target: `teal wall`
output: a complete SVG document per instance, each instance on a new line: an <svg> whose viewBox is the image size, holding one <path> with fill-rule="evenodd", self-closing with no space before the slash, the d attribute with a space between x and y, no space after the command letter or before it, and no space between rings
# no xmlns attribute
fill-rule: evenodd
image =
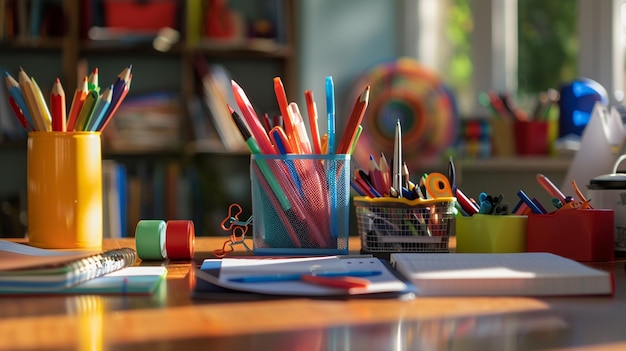
<svg viewBox="0 0 626 351"><path fill-rule="evenodd" d="M341 127L342 117L348 115L356 98L351 90L358 77L376 64L396 58L400 49L400 43L396 36L399 19L399 1L377 0L310 0L298 2L299 9L297 26L298 36L297 40L298 52L298 75L299 81L297 102L301 107L305 106L303 94L305 90L313 90L319 114L325 113L325 76L332 75L335 86L337 121L337 128ZM326 129L326 119L319 118L320 131Z"/></svg>

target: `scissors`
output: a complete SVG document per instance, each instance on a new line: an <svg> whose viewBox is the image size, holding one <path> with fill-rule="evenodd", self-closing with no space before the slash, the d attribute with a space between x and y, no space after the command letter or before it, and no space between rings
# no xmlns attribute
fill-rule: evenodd
<svg viewBox="0 0 626 351"><path fill-rule="evenodd" d="M446 176L440 173L435 172L427 175L425 179L424 183L427 193L430 198L453 197L454 195L448 179Z"/></svg>

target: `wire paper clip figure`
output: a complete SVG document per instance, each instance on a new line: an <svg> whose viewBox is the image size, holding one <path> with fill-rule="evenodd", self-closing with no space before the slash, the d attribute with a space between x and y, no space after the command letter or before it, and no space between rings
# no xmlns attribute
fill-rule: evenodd
<svg viewBox="0 0 626 351"><path fill-rule="evenodd" d="M222 230L231 232L229 239L225 241L221 249L214 250L214 255L219 258L223 258L229 253L234 251L234 245L243 245L247 252L251 252L252 250L245 242L246 237L245 236L248 230L248 226L252 223L252 215L245 221L241 221L238 216L243 212L241 207L238 203L234 203L229 206L228 215L221 223Z"/></svg>

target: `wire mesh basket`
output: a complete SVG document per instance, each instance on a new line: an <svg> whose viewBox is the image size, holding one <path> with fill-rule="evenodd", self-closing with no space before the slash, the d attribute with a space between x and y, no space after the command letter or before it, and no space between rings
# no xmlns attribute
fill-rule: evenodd
<svg viewBox="0 0 626 351"><path fill-rule="evenodd" d="M446 197L426 200L420 199L410 200L403 198L382 198L354 197L353 201L355 206L358 232L361 240L361 251L372 253L380 252L384 253L399 252L449 252L448 245L450 233L453 228L455 197Z"/></svg>

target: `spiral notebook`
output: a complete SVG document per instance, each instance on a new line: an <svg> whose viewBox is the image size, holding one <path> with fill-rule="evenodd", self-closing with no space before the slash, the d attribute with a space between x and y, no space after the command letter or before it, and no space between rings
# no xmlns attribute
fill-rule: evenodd
<svg viewBox="0 0 626 351"><path fill-rule="evenodd" d="M18 243L0 240L0 293L21 292L40 292L60 290L77 285L133 265L137 258L136 252L130 248L115 249L103 252L85 251L64 251L41 249Z"/></svg>

